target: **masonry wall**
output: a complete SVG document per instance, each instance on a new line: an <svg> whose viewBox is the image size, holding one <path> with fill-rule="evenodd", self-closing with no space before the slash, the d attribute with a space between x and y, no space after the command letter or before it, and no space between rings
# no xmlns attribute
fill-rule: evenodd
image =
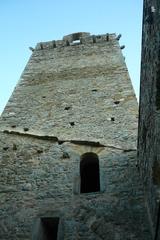
<svg viewBox="0 0 160 240"><path fill-rule="evenodd" d="M110 35L110 41L106 41L106 35L96 39L96 45L91 37L84 38L84 44L66 46L66 40L56 42L56 48L49 45L53 42L38 44L29 61L14 92L7 105L1 119L1 124L6 129L24 132L24 128L29 129L29 132L45 135L45 134L54 136L62 140L77 140L99 141L104 144L126 146L126 139L130 148L135 148L135 142L137 131L137 104L129 78L128 72L117 40L115 39L115 35Z"/></svg>
<svg viewBox="0 0 160 240"><path fill-rule="evenodd" d="M64 239L68 240L75 239L105 239L142 240L151 239L144 202L143 188L140 182L139 173L137 168L136 151L137 123L137 104L136 100L119 44L114 34L91 36L87 33L76 33L65 37L61 40L38 44L35 49L1 117L0 137L0 180L1 184L0 195L0 236L1 240L14 239L20 240L39 239L44 240L40 219L46 217L56 217L60 219L57 239ZM96 153L99 159L100 185L100 191L88 193L80 193L80 166L81 158L84 153Z"/></svg>
<svg viewBox="0 0 160 240"><path fill-rule="evenodd" d="M160 217L159 212L159 198L160 174L160 158L159 160L160 152L160 95L160 51L159 53L160 45L160 5L159 1L153 0L151 1L145 0L144 3L143 29L142 46L142 53L141 76L140 106L139 131L138 150L139 160L139 164L144 184L146 196L146 200L148 207L148 211L151 224L152 228L153 235L158 237L154 239L159 239L157 234L158 228L157 224Z"/></svg>

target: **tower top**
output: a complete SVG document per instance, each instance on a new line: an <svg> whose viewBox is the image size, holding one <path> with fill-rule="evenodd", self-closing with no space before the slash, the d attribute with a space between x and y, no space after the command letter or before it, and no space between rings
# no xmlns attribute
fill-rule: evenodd
<svg viewBox="0 0 160 240"><path fill-rule="evenodd" d="M116 34L91 35L90 33L78 32L65 36L60 40L38 43L24 71L18 84L1 117L1 129L11 131L30 134L38 134L38 136L49 136L64 141L98 142L102 145L108 145L117 146L121 148L126 147L126 138L127 140L128 149L135 149L137 121L137 104L122 52ZM121 129L125 126L126 131L122 133Z"/></svg>
<svg viewBox="0 0 160 240"><path fill-rule="evenodd" d="M114 34L105 33L107 34L96 35L92 35L88 32L78 32L74 33L67 35L62 38L62 40L55 40L44 42L42 42L38 43L35 49L35 50L39 50L57 48L58 46L58 48L76 45L85 44L102 43L115 40L118 40L117 35L113 33Z"/></svg>

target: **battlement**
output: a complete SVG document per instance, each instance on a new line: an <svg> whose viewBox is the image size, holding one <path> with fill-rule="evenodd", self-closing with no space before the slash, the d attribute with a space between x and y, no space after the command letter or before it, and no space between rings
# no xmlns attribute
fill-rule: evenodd
<svg viewBox="0 0 160 240"><path fill-rule="evenodd" d="M45 42L41 42L37 44L35 50L39 50L48 49L58 48L72 46L83 44L92 44L105 42L109 42L115 40L119 40L116 34L111 34L107 33L102 35L90 35L90 33L86 32L76 32L78 33L74 33L64 36L62 40L54 40Z"/></svg>

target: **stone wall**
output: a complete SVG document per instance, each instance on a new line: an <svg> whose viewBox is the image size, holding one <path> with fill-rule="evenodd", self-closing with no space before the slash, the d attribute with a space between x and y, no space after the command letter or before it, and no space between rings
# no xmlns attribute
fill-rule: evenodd
<svg viewBox="0 0 160 240"><path fill-rule="evenodd" d="M149 230L142 186L139 177L136 154L137 120L137 104L136 100L119 44L114 34L91 36L87 33L76 33L65 37L61 40L37 44L35 49L0 119L0 170L0 239L5 240L13 239L22 240L37 239L45 240L41 218L59 218L58 239L97 240L103 239L107 240L150 240L151 236ZM93 153L97 155L99 160L100 190L96 192L80 193L80 168L81 156L85 153Z"/></svg>
<svg viewBox="0 0 160 240"><path fill-rule="evenodd" d="M143 29L142 48L141 80L140 101L140 107L139 130L138 151L139 165L144 183L147 203L149 210L149 217L151 222L153 235L155 235L157 230L157 219L160 217L158 212L159 204L158 202L159 198L159 194L158 194L160 183L160 158L159 160L160 152L160 103L159 99L160 89L160 51L159 53L160 45L160 2L157 0L145 0L144 3Z"/></svg>
<svg viewBox="0 0 160 240"><path fill-rule="evenodd" d="M103 144L121 146L135 149L135 144L137 133L137 116L138 118L137 104L126 66L117 41L115 35L109 35L109 41L106 41L106 35L96 37L96 43L93 43L93 37L84 38L85 44L77 44L69 46L61 45L54 48L45 48L34 51L22 75L20 80L1 117L1 129L5 129L23 132L28 129L30 133L42 135L51 135L56 137L61 140L77 140L98 141ZM42 43L43 46L48 46L48 43ZM65 44L64 40L60 41ZM35 47L38 48L39 44Z"/></svg>
<svg viewBox="0 0 160 240"><path fill-rule="evenodd" d="M151 239L148 230L148 226L146 222L146 214L144 206L143 191L139 181L139 177L135 162L136 158L136 151L127 151L115 148L80 145L69 143L60 144L53 139L46 140L27 135L18 135L14 133L3 133L0 140L1 152L0 158L1 168L0 208L0 214L1 218L0 223L0 233L1 239L24 239L29 240L34 233L36 221L40 218L45 217L59 217L61 220L61 226L63 238L67 240L74 239L135 239ZM100 165L101 192L80 194L75 188L76 180L79 176L80 156L86 152L93 152L98 154Z"/></svg>

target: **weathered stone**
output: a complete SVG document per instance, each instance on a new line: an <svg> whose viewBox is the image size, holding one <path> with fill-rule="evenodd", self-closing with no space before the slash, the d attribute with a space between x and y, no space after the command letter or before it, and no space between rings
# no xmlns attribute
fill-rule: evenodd
<svg viewBox="0 0 160 240"><path fill-rule="evenodd" d="M141 73L140 103L139 120L139 126L138 149L138 165L141 173L142 179L144 186L145 195L145 199L148 210L148 217L150 220L150 225L152 232L153 239L158 240L160 239L160 197L159 193L160 185L160 33L160 0L144 0L143 32L142 37L142 50Z"/></svg>
<svg viewBox="0 0 160 240"><path fill-rule="evenodd" d="M42 43L37 44L16 88L3 113L0 120L0 146L2 150L0 154L0 182L2 186L0 194L0 240L45 239L43 232L42 219L47 218L59 219L57 239L76 240L151 240L144 199L144 195L137 167L136 149L137 127L137 116L138 110L135 96L121 50L115 34L108 34L91 36L87 33L76 33L66 36L61 40ZM86 182L88 191L84 193L81 187L84 168L88 174L98 169L91 180ZM82 166L83 156L87 156ZM10 147L4 151L5 146ZM97 187L93 186L97 183Z"/></svg>

